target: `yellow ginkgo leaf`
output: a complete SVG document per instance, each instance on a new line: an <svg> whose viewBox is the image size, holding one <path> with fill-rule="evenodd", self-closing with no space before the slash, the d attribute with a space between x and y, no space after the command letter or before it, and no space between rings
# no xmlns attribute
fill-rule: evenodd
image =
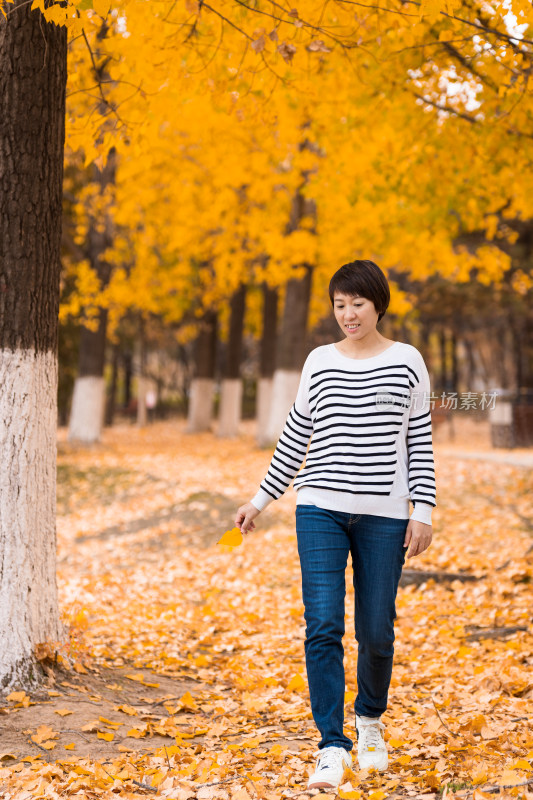
<svg viewBox="0 0 533 800"><path fill-rule="evenodd" d="M393 737L388 740L388 744L393 748L397 748L401 747L406 744L403 740L396 738Z"/></svg>
<svg viewBox="0 0 533 800"><path fill-rule="evenodd" d="M217 544L222 545L233 547L241 545L243 540L243 535L240 529L236 527L225 532Z"/></svg>
<svg viewBox="0 0 533 800"><path fill-rule="evenodd" d="M193 697L188 690L181 698L179 705L180 709L185 709L196 710L198 706L196 702Z"/></svg>
<svg viewBox="0 0 533 800"><path fill-rule="evenodd" d="M511 769L515 770L516 769L520 769L529 771L533 769L532 765L527 761L524 759L519 759L513 763L510 768Z"/></svg>
<svg viewBox="0 0 533 800"><path fill-rule="evenodd" d="M506 768L502 773L500 777L497 781L497 784L501 786L513 786L520 783L524 781L524 776L520 774L520 772L516 771L512 768Z"/></svg>
<svg viewBox="0 0 533 800"><path fill-rule="evenodd" d="M53 712L61 716L65 716L75 713L71 710L67 709L57 709Z"/></svg>
<svg viewBox="0 0 533 800"><path fill-rule="evenodd" d="M122 711L122 712L132 716L134 716L138 715L138 711L132 706L128 704L121 704L123 705L115 706L114 709L117 710Z"/></svg>
<svg viewBox="0 0 533 800"><path fill-rule="evenodd" d="M114 738L114 734L111 732L107 732L97 731L97 738L103 739L106 741L112 741Z"/></svg>
<svg viewBox="0 0 533 800"><path fill-rule="evenodd" d="M7 696L7 700L13 702L23 702L26 697L26 695L25 691L21 691L17 692L13 692L11 693Z"/></svg>
<svg viewBox="0 0 533 800"><path fill-rule="evenodd" d="M41 743L40 746L41 747L47 750L51 750L55 748L56 744L57 743L49 740Z"/></svg>
<svg viewBox="0 0 533 800"><path fill-rule="evenodd" d="M133 728L128 731L127 736L127 737L136 738L141 738L145 736L146 735L146 731L141 731L137 728Z"/></svg>
<svg viewBox="0 0 533 800"><path fill-rule="evenodd" d="M305 682L301 675L297 674L291 679L287 687L287 691L299 691L305 689Z"/></svg>

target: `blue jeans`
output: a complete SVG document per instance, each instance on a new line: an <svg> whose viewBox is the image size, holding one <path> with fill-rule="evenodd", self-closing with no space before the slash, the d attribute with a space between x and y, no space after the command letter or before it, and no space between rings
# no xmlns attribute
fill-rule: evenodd
<svg viewBox="0 0 533 800"><path fill-rule="evenodd" d="M396 519L372 515L355 515L304 504L296 506L296 529L302 577L302 588L306 626L305 657L313 718L321 735L318 747L339 746L351 751L354 743L343 733L345 678L343 661L344 651L342 640L345 630L345 573L349 552L352 556L355 597L355 634L358 645L356 714L376 718L386 710L393 662L395 601L406 550L403 546L408 519Z"/></svg>

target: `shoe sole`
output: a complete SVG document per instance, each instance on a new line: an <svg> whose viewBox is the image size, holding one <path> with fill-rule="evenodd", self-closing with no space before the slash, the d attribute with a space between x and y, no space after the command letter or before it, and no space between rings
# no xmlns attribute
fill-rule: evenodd
<svg viewBox="0 0 533 800"><path fill-rule="evenodd" d="M388 770L389 766L388 764L384 766L380 767L374 766L373 765L366 767L362 767L359 763L359 768L360 770L367 769L373 769L379 772L384 772Z"/></svg>
<svg viewBox="0 0 533 800"><path fill-rule="evenodd" d="M324 782L315 782L311 784L308 784L307 788L310 789L337 789L339 785L334 785L330 783Z"/></svg>

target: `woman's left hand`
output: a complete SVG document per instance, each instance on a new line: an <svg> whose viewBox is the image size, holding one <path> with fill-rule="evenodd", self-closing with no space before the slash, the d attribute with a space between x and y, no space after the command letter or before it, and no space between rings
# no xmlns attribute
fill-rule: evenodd
<svg viewBox="0 0 533 800"><path fill-rule="evenodd" d="M406 531L404 543L404 547L409 547L407 554L407 559L418 555L428 548L432 540L432 526L419 521L410 519Z"/></svg>

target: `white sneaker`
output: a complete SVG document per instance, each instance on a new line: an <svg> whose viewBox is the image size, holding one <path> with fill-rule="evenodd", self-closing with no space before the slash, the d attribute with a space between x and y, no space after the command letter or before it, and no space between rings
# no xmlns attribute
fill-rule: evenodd
<svg viewBox="0 0 533 800"><path fill-rule="evenodd" d="M352 767L352 758L351 753L342 747L332 746L328 746L314 753L318 756L315 772L310 776L307 789L320 788L337 788L341 783L345 769Z"/></svg>
<svg viewBox="0 0 533 800"><path fill-rule="evenodd" d="M356 716L356 724L358 743L358 755L359 767L363 769L372 767L380 771L386 770L388 766L388 755L385 742L382 735L385 726L380 720L380 718L373 718Z"/></svg>

